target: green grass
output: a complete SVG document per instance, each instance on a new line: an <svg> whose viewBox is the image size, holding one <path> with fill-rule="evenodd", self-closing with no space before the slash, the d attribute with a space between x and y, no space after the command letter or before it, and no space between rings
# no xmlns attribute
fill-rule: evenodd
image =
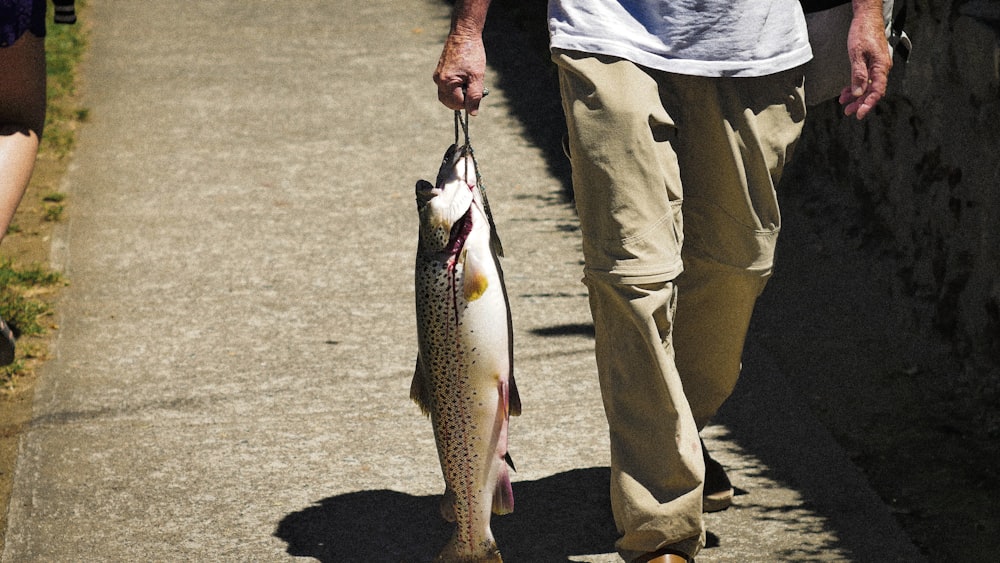
<svg viewBox="0 0 1000 563"><path fill-rule="evenodd" d="M15 266L9 259L0 259L0 316L10 325L15 327L24 336L41 335L46 331L39 319L50 312L49 305L35 296L40 288L52 287L63 283L63 276L40 265L35 265L24 268Z"/></svg>
<svg viewBox="0 0 1000 563"><path fill-rule="evenodd" d="M0 259L0 317L19 333L21 337L44 335L47 329L41 320L52 312L50 305L37 297L39 288L51 287L63 283L63 279L60 274L38 265L25 268L16 267L10 260ZM7 386L26 368L22 358L32 354L19 342L18 357L13 364L0 368L0 385Z"/></svg>
<svg viewBox="0 0 1000 563"><path fill-rule="evenodd" d="M49 286L57 284L62 281L62 276L57 272L53 272L42 266L36 265L25 268L19 268L14 266L11 260L4 259L0 259L0 289L6 288L10 286L19 287L42 286Z"/></svg>
<svg viewBox="0 0 1000 563"><path fill-rule="evenodd" d="M76 128L79 123L86 121L89 111L78 106L76 68L82 57L86 47L86 35L82 21L72 25L59 25L52 23L50 16L47 26L46 49L47 75L48 81L47 98L48 102L46 124L40 153L47 153L59 157L66 156L72 151ZM85 1L77 0L76 4L78 13L87 6Z"/></svg>
<svg viewBox="0 0 1000 563"><path fill-rule="evenodd" d="M61 205L47 205L45 208L45 213L44 218L46 221L57 222L62 219L62 215L65 210L65 206L60 204Z"/></svg>

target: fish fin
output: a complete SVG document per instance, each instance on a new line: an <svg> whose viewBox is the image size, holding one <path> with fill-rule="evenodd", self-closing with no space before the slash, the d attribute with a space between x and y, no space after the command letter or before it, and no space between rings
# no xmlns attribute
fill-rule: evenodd
<svg viewBox="0 0 1000 563"><path fill-rule="evenodd" d="M510 456L509 452L504 454L504 459L510 468L516 472L517 471L511 456Z"/></svg>
<svg viewBox="0 0 1000 563"><path fill-rule="evenodd" d="M465 251L463 283L463 293L466 301L471 302L480 298L486 291L489 286L489 279L486 273L486 268L482 261L482 257L475 252Z"/></svg>
<svg viewBox="0 0 1000 563"><path fill-rule="evenodd" d="M521 402L513 374L511 372L507 388L508 397L507 399L508 407L508 416L520 416L522 409Z"/></svg>
<svg viewBox="0 0 1000 563"><path fill-rule="evenodd" d="M499 236L496 231L494 225L492 225L492 217L491 219L491 235L490 246L492 251L496 256L500 257L504 257L504 253L502 245Z"/></svg>
<svg viewBox="0 0 1000 563"><path fill-rule="evenodd" d="M456 495L455 495L454 491L446 487L446 488L439 502L439 511L443 519L448 522L453 523L457 520L455 510Z"/></svg>
<svg viewBox="0 0 1000 563"><path fill-rule="evenodd" d="M422 210L435 195L433 191L435 186L430 183L431 182L421 179L416 182L415 189L415 196L418 210Z"/></svg>
<svg viewBox="0 0 1000 563"><path fill-rule="evenodd" d="M492 511L495 514L502 515L511 513L514 508L514 503L513 492L507 465L502 463L499 473L496 487L493 498Z"/></svg>
<svg viewBox="0 0 1000 563"><path fill-rule="evenodd" d="M430 403L426 389L423 383L425 381L423 365L419 353L416 362L415 372L411 384L410 393L410 397L420 408L424 415L430 415Z"/></svg>
<svg viewBox="0 0 1000 563"><path fill-rule="evenodd" d="M491 210L486 193L486 189L478 169L478 164L473 156L473 163L476 170L476 186L482 199L483 205L483 211L488 221L490 228L491 237L490 244L491 249L494 254L499 257L503 257L504 253L502 245L497 231L496 226Z"/></svg>

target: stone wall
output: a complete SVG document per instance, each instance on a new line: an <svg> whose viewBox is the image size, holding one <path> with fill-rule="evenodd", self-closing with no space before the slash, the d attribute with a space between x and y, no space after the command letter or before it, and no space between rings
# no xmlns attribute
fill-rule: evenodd
<svg viewBox="0 0 1000 563"><path fill-rule="evenodd" d="M913 304L915 329L947 338L966 367L966 374L979 380L978 389L995 394L1000 388L1000 113L1000 0L943 1L907 0L905 27L915 46L908 64L897 61L890 80L890 93L874 116L863 122L843 118L835 102L812 108L796 165L823 168L853 192L854 203L866 211L869 239L878 239L881 251L894 270L898 292Z"/></svg>

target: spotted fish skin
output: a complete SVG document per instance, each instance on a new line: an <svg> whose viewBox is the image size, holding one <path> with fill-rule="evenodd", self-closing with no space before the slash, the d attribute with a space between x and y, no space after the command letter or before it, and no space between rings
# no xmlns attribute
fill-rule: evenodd
<svg viewBox="0 0 1000 563"><path fill-rule="evenodd" d="M410 395L430 417L446 487L441 503L442 517L457 524L453 535L436 560L441 561L502 561L490 527L491 513L505 514L513 510L513 495L508 471L507 438L509 416L520 414L520 402L512 374L512 332L509 306L499 261L500 246L483 192L478 186L474 162L467 150L453 145L446 153L435 186L421 179L415 186L420 230L415 272L416 313L418 333L418 357Z"/></svg>

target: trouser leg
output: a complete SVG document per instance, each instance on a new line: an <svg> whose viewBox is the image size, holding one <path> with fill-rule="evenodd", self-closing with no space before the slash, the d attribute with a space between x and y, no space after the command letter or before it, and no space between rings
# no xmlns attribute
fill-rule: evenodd
<svg viewBox="0 0 1000 563"><path fill-rule="evenodd" d="M697 428L690 411L674 361L674 351L671 341L673 320L678 294L672 281L637 285L612 282L589 274L586 279L595 327L597 365L609 430L611 447L611 503L617 526L622 535L616 546L627 560L668 545L693 556L703 544L702 487L704 468Z"/></svg>
<svg viewBox="0 0 1000 563"><path fill-rule="evenodd" d="M672 119L660 102L660 89L653 78L629 62L605 58L558 58L568 127L576 203L583 235L585 275L596 332L596 358L611 440L612 508L621 537L616 546L626 561L667 545L692 555L703 545L704 532L701 514L701 496L704 467L697 432L674 362L672 335L677 292L673 281L681 271L682 224L680 179L674 147L677 132Z"/></svg>
<svg viewBox="0 0 1000 563"><path fill-rule="evenodd" d="M685 254L685 271L677 281L681 297L674 335L677 368L684 383L684 390L699 431L704 428L729 396L736 385L741 369L741 361L745 338L756 299L766 282L766 276L746 274L704 258Z"/></svg>
<svg viewBox="0 0 1000 563"><path fill-rule="evenodd" d="M732 392L740 372L743 346L755 303L771 274L781 219L775 187L797 141L805 115L801 69L766 77L724 80L674 76L669 79L682 96L681 106L698 110L686 112L680 120L681 135L693 130L698 132L698 143L679 144L678 157L684 189L684 272L676 279L680 296L674 334L677 367L684 383L685 393L699 429L705 426Z"/></svg>

